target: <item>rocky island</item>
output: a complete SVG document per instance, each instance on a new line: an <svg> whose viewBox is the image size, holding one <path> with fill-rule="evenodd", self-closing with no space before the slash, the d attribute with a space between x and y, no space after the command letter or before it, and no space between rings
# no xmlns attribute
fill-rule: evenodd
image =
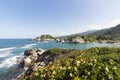
<svg viewBox="0 0 120 80"><path fill-rule="evenodd" d="M41 41L39 42L44 42L54 40L54 37L50 35L46 34L44 34L38 37L33 38L32 40Z"/></svg>

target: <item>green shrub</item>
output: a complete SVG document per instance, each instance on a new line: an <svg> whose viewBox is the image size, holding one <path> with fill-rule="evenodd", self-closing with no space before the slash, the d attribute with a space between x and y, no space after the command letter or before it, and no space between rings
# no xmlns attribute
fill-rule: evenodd
<svg viewBox="0 0 120 80"><path fill-rule="evenodd" d="M56 48L49 50L46 52L50 55L51 54L58 56L60 56L61 53L62 55L62 57L58 57L60 58L56 60L50 63L50 64L43 68L38 69L38 71L34 72L30 75L29 76L25 76L25 79L38 80L120 80L120 48L93 48L81 51L82 50L78 50L72 49L73 50L67 49L63 49Z"/></svg>

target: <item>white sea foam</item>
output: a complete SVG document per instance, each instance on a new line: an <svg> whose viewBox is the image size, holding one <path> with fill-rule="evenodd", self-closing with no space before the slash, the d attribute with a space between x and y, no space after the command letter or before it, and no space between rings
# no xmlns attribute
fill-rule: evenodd
<svg viewBox="0 0 120 80"><path fill-rule="evenodd" d="M20 55L23 55L25 53L20 53Z"/></svg>
<svg viewBox="0 0 120 80"><path fill-rule="evenodd" d="M24 57L24 52L23 52L18 55L20 57Z"/></svg>
<svg viewBox="0 0 120 80"><path fill-rule="evenodd" d="M35 43L33 44L29 44L25 45L22 47L20 48L29 48L35 45L38 45Z"/></svg>
<svg viewBox="0 0 120 80"><path fill-rule="evenodd" d="M6 51L14 49L16 47L11 47L7 48L0 48L0 51Z"/></svg>
<svg viewBox="0 0 120 80"><path fill-rule="evenodd" d="M17 58L21 56L14 56L9 58L8 58L1 62L0 67L1 68L8 68L16 64L17 64Z"/></svg>
<svg viewBox="0 0 120 80"><path fill-rule="evenodd" d="M20 53L19 55L13 56L12 55L12 50L16 48L17 47L11 47L9 48L0 48L0 58L5 57L9 57L8 58L2 61L0 61L0 66L1 70L3 68L8 68L16 64L17 64L17 60L21 60L23 56L24 53ZM28 44L22 47L19 48L26 48L24 49L29 48L33 46L38 44ZM10 57L8 56L12 56Z"/></svg>
<svg viewBox="0 0 120 80"><path fill-rule="evenodd" d="M40 42L36 42L39 43L48 43L50 41L38 41Z"/></svg>
<svg viewBox="0 0 120 80"><path fill-rule="evenodd" d="M12 55L11 52L13 51L11 51L7 50L9 51L4 51L0 52L0 59L2 57L6 57Z"/></svg>

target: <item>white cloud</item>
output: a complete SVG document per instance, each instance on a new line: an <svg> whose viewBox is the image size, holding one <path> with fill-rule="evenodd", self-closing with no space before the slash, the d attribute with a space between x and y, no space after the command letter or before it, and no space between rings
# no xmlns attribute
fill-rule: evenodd
<svg viewBox="0 0 120 80"><path fill-rule="evenodd" d="M87 25L87 29L94 30L98 30L104 28L104 26L96 25Z"/></svg>
<svg viewBox="0 0 120 80"><path fill-rule="evenodd" d="M118 20L113 20L111 26L114 26L120 24L120 19L116 19Z"/></svg>
<svg viewBox="0 0 120 80"><path fill-rule="evenodd" d="M119 24L120 24L120 19L116 19L118 20L114 20L106 24L97 25L99 24L95 25L85 25L87 26L80 28L78 25L77 28L72 29L72 31L64 32L66 31L59 32L55 32L51 34L54 36L63 36L73 34L80 33L90 30L98 30L108 28L113 27Z"/></svg>
<svg viewBox="0 0 120 80"><path fill-rule="evenodd" d="M119 24L120 24L120 19L116 19L118 20L114 20L109 23L101 25L87 25L88 28L86 29L92 30L96 30L108 28L113 27Z"/></svg>

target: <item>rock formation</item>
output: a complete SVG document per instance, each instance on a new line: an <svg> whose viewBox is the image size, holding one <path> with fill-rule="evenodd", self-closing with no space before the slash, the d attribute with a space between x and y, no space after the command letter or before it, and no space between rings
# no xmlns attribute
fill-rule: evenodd
<svg viewBox="0 0 120 80"><path fill-rule="evenodd" d="M45 64L46 65L44 62L45 61L40 61L39 57L40 58L42 58L41 56L42 56L45 51L46 50L40 49L36 49L38 50L33 49L29 49L24 52L24 57L21 61L19 65L21 65L23 70L23 72L19 75L17 76L15 80L20 80L25 76L23 75L29 74L33 71L35 71L39 68L37 67L43 66L43 62ZM38 58L39 59L39 63L38 60ZM42 65L40 64L41 62L42 64ZM41 59L41 60L42 60L43 59Z"/></svg>
<svg viewBox="0 0 120 80"><path fill-rule="evenodd" d="M85 43L83 39L81 37L77 37L72 39L72 43Z"/></svg>
<svg viewBox="0 0 120 80"><path fill-rule="evenodd" d="M44 67L49 64L49 62L53 61L54 59L54 57L50 54L48 54L45 50L41 49L36 49L38 50L33 49L29 49L24 52L24 57L20 63L21 67L22 65L23 72L19 75L16 77L17 78L13 80L22 80L25 75L28 75L32 73L30 72L37 71L38 68L40 68Z"/></svg>

